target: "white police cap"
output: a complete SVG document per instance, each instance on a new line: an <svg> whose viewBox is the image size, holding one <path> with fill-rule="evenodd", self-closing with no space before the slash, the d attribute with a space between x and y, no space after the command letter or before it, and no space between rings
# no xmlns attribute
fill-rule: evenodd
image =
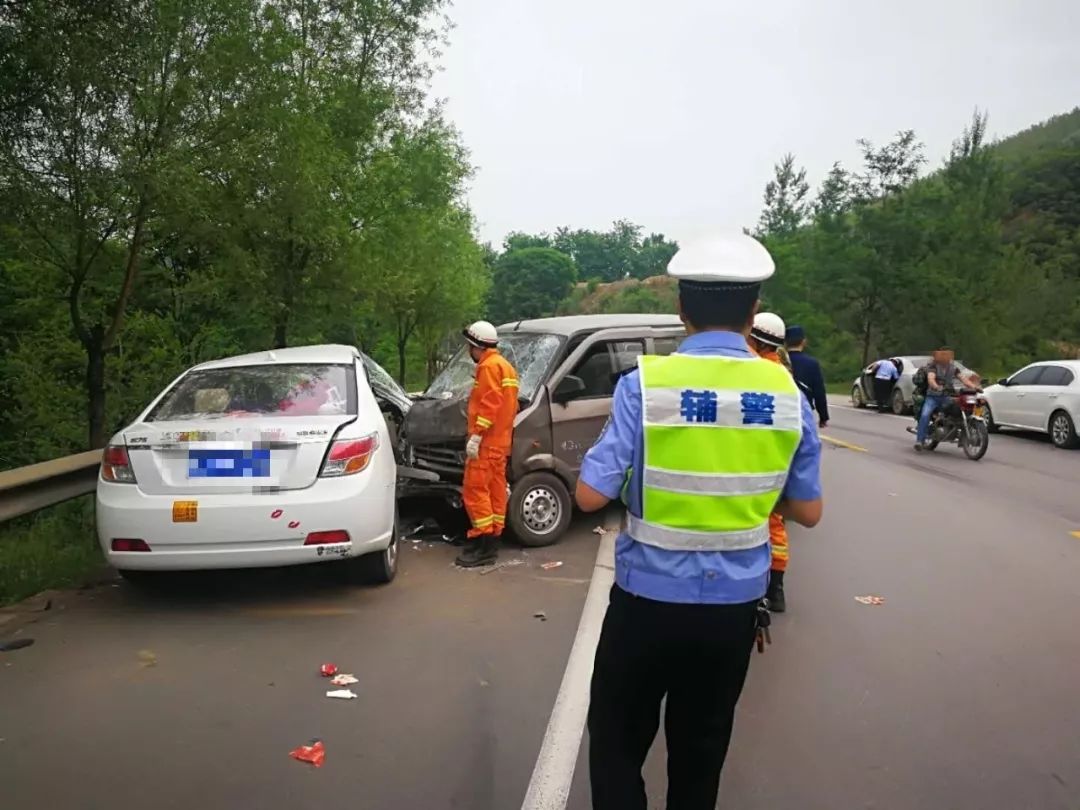
<svg viewBox="0 0 1080 810"><path fill-rule="evenodd" d="M759 284L772 276L775 270L775 265L767 249L753 237L738 232L686 242L677 252L668 263L668 275L678 280L707 284L718 283L741 285Z"/></svg>

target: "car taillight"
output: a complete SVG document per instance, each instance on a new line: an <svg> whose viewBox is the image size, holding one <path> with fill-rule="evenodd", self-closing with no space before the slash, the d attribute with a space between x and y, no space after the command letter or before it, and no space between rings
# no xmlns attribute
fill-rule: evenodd
<svg viewBox="0 0 1080 810"><path fill-rule="evenodd" d="M112 551L119 552L150 552L151 548L143 539L117 538L112 540L111 545Z"/></svg>
<svg viewBox="0 0 1080 810"><path fill-rule="evenodd" d="M136 479L130 464L130 461L126 447L122 446L111 445L105 449L101 467L101 477L106 481L120 483L135 483Z"/></svg>
<svg viewBox="0 0 1080 810"><path fill-rule="evenodd" d="M347 543L351 540L348 532L344 530L313 532L307 535L304 544L305 546L329 544Z"/></svg>
<svg viewBox="0 0 1080 810"><path fill-rule="evenodd" d="M378 447L378 434L372 434L359 439L338 440L333 442L320 474L323 477L332 477L352 475L362 471L369 465L371 458Z"/></svg>

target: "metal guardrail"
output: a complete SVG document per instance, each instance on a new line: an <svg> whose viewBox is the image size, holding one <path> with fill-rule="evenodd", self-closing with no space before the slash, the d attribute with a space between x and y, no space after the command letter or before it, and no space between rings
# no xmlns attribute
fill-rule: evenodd
<svg viewBox="0 0 1080 810"><path fill-rule="evenodd" d="M102 455L102 450L94 450L28 466L0 472L0 523L92 492L96 486Z"/></svg>

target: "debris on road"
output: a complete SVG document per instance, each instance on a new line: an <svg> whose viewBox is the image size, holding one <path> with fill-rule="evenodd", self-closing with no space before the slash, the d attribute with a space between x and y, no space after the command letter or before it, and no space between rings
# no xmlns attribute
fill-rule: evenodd
<svg viewBox="0 0 1080 810"><path fill-rule="evenodd" d="M31 638L24 638L5 642L0 642L0 652L7 652L25 648L31 646L36 642Z"/></svg>
<svg viewBox="0 0 1080 810"><path fill-rule="evenodd" d="M326 692L326 698L345 699L355 699L359 697L357 694L350 690L346 689L340 690L332 690Z"/></svg>
<svg viewBox="0 0 1080 810"><path fill-rule="evenodd" d="M446 534L442 525L432 517L411 521L402 532L402 536L415 544L426 542L441 542L454 545L459 538L451 534Z"/></svg>
<svg viewBox="0 0 1080 810"><path fill-rule="evenodd" d="M346 686L359 683L359 680L354 675L343 673L337 675L332 678L331 683L336 686Z"/></svg>
<svg viewBox="0 0 1080 810"><path fill-rule="evenodd" d="M542 611L538 611L533 614L533 617L538 619L543 622L547 620L546 612Z"/></svg>
<svg viewBox="0 0 1080 810"><path fill-rule="evenodd" d="M606 535L606 530L601 526L597 526L592 530L594 534L601 536Z"/></svg>
<svg viewBox="0 0 1080 810"><path fill-rule="evenodd" d="M156 666L158 661L156 654L152 651L143 649L136 654L142 668L148 668Z"/></svg>
<svg viewBox="0 0 1080 810"><path fill-rule="evenodd" d="M325 663L320 668L320 672L323 677L329 678L338 674L338 668L333 663Z"/></svg>
<svg viewBox="0 0 1080 810"><path fill-rule="evenodd" d="M307 762L318 768L324 764L325 756L325 749L321 740L315 739L310 741L308 745L302 746L290 752L290 756L298 761Z"/></svg>
<svg viewBox="0 0 1080 810"><path fill-rule="evenodd" d="M543 563L540 567L544 570L552 570L561 567L564 563L561 561L550 561L552 562Z"/></svg>
<svg viewBox="0 0 1080 810"><path fill-rule="evenodd" d="M867 595L863 596L856 596L855 601L865 605L881 605L885 603L884 597L873 595Z"/></svg>
<svg viewBox="0 0 1080 810"><path fill-rule="evenodd" d="M524 565L526 560L519 558L509 560L492 565L477 569L472 569L464 568L461 570L478 570L481 575L489 574L502 569ZM462 566L456 566L460 568Z"/></svg>

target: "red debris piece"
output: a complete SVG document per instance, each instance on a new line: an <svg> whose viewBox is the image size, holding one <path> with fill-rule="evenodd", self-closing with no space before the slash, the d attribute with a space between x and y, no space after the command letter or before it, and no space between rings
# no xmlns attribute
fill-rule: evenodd
<svg viewBox="0 0 1080 810"><path fill-rule="evenodd" d="M338 672L338 668L333 663L326 663L321 666L320 670L322 677L334 677Z"/></svg>
<svg viewBox="0 0 1080 810"><path fill-rule="evenodd" d="M298 761L307 762L318 768L324 764L325 756L325 749L322 740L314 739L309 744L300 747L290 752L290 756Z"/></svg>

